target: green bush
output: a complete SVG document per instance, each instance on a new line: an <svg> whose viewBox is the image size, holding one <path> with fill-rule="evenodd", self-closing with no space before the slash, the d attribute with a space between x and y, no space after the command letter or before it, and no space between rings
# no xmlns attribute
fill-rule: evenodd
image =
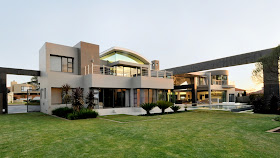
<svg viewBox="0 0 280 158"><path fill-rule="evenodd" d="M177 105L172 104L174 105L170 106L171 109L176 113L181 107Z"/></svg>
<svg viewBox="0 0 280 158"><path fill-rule="evenodd" d="M273 120L278 121L280 122L280 117L277 117Z"/></svg>
<svg viewBox="0 0 280 158"><path fill-rule="evenodd" d="M162 110L162 114L164 114L165 110L166 109L173 105L173 103L166 101L158 101L157 104L157 106Z"/></svg>
<svg viewBox="0 0 280 158"><path fill-rule="evenodd" d="M80 119L95 118L98 116L98 112L88 109L82 109L79 111L74 111L73 113L69 113L67 116L67 119L72 120Z"/></svg>
<svg viewBox="0 0 280 158"><path fill-rule="evenodd" d="M150 115L150 111L155 107L158 106L154 103L144 103L139 106L142 107L145 111L146 109L147 115Z"/></svg>
<svg viewBox="0 0 280 158"><path fill-rule="evenodd" d="M184 107L185 111L187 111L187 107L188 108L186 104Z"/></svg>
<svg viewBox="0 0 280 158"><path fill-rule="evenodd" d="M69 113L73 113L73 109L71 108L65 107L61 107L63 108L58 108L52 111L52 114L57 116L60 117L67 118L67 116Z"/></svg>
<svg viewBox="0 0 280 158"><path fill-rule="evenodd" d="M269 99L270 100L266 101L265 100L263 95L258 95L254 96L254 98L250 96L252 100L253 110L254 113L272 114L280 114L280 101L279 97L273 94L272 94Z"/></svg>

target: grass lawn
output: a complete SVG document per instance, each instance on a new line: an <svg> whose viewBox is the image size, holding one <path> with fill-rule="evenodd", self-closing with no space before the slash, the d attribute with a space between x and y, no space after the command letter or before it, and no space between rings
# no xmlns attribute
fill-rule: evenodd
<svg viewBox="0 0 280 158"><path fill-rule="evenodd" d="M166 115L148 116L130 116L124 115L108 116L104 116L97 119L91 119L70 121L38 113L0 115L0 157L280 157L280 134L276 133L268 133L264 131L280 126L280 122L272 121L275 115L245 114L217 111L206 111L199 110L195 111Z"/></svg>

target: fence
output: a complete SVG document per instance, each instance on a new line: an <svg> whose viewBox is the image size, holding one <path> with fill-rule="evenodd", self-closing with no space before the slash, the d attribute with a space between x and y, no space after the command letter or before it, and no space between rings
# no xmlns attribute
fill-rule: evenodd
<svg viewBox="0 0 280 158"><path fill-rule="evenodd" d="M107 66L93 65L94 64L86 66L85 67L85 75L90 74L95 74L110 75L117 76L130 77L145 76L149 76L149 69L145 67L140 68L138 67L135 68L118 66L111 67ZM169 71L153 70L150 71L150 75L151 77L164 78L173 78L173 72Z"/></svg>

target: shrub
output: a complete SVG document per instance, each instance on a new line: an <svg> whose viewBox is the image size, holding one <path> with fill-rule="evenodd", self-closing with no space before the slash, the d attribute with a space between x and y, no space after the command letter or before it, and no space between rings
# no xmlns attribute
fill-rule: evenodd
<svg viewBox="0 0 280 158"><path fill-rule="evenodd" d="M277 117L273 120L278 121L280 122L280 117Z"/></svg>
<svg viewBox="0 0 280 158"><path fill-rule="evenodd" d="M280 114L279 97L277 95L273 94L270 96L270 97L268 105L269 107L269 113L274 114Z"/></svg>
<svg viewBox="0 0 280 158"><path fill-rule="evenodd" d="M95 99L93 90L90 90L87 95L86 98L86 104L88 104L87 108L89 109L93 109L95 105L95 101L96 97Z"/></svg>
<svg viewBox="0 0 280 158"><path fill-rule="evenodd" d="M80 109L80 111L74 111L73 113L69 113L67 116L67 119L73 120L80 119L92 118L96 118L98 116L98 112L88 109Z"/></svg>
<svg viewBox="0 0 280 158"><path fill-rule="evenodd" d="M263 96L253 96L255 97L251 100L251 98L250 99L251 101L253 106L253 112L256 113L268 113L269 109L268 110L268 106L265 105L265 101Z"/></svg>
<svg viewBox="0 0 280 158"><path fill-rule="evenodd" d="M267 101L266 102L263 96L264 95L257 95L253 97L250 98L255 100L252 100L253 110L253 112L257 113L270 114L280 114L280 101L279 97L273 94L269 97L271 98Z"/></svg>
<svg viewBox="0 0 280 158"><path fill-rule="evenodd" d="M73 109L71 108L65 107L61 107L63 108L58 108L52 111L52 114L60 117L66 118L69 113L73 113Z"/></svg>
<svg viewBox="0 0 280 158"><path fill-rule="evenodd" d="M177 105L175 105L173 104L170 108L176 113L181 107Z"/></svg>
<svg viewBox="0 0 280 158"><path fill-rule="evenodd" d="M181 107L177 105L173 104L172 106L169 107L175 112L177 112L180 108L181 110Z"/></svg>
<svg viewBox="0 0 280 158"><path fill-rule="evenodd" d="M154 103L144 103L139 106L142 107L145 111L146 109L147 115L150 115L150 111L155 107L156 107L156 104Z"/></svg>
<svg viewBox="0 0 280 158"><path fill-rule="evenodd" d="M162 114L164 114L165 110L166 109L171 106L173 105L173 103L166 101L159 101L158 100L157 105L162 111Z"/></svg>
<svg viewBox="0 0 280 158"><path fill-rule="evenodd" d="M187 105L184 106L185 111L187 111Z"/></svg>
<svg viewBox="0 0 280 158"><path fill-rule="evenodd" d="M260 98L264 96L263 94L253 94L249 95L249 97L250 103L248 104L253 104L253 100L254 102L255 100Z"/></svg>

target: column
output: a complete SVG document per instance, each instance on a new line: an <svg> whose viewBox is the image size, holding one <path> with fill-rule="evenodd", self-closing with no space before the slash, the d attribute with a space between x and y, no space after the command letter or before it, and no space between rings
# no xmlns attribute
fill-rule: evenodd
<svg viewBox="0 0 280 158"><path fill-rule="evenodd" d="M279 85L278 68L278 59L276 58L272 63L268 64L263 64L263 72L264 90L264 97L266 101L270 101L269 100L272 94L279 96Z"/></svg>
<svg viewBox="0 0 280 158"><path fill-rule="evenodd" d="M4 73L0 73L0 114L3 114L8 113L7 95L6 79L6 74Z"/></svg>
<svg viewBox="0 0 280 158"><path fill-rule="evenodd" d="M211 105L211 72L209 72L208 74L207 72L208 86L208 94L209 104ZM213 107L211 107L211 108L212 108Z"/></svg>
<svg viewBox="0 0 280 158"><path fill-rule="evenodd" d="M197 77L193 77L195 78L191 78L191 82L193 83L192 92L192 106L196 106L197 104Z"/></svg>

